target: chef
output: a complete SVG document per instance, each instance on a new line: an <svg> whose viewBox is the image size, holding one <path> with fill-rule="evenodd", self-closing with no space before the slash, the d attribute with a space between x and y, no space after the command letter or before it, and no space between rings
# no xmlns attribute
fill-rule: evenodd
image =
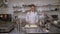
<svg viewBox="0 0 60 34"><path fill-rule="evenodd" d="M27 24L31 25L35 25L33 24L38 25L40 24L38 22L40 21L38 20L44 19L42 20L43 22L45 17L44 16L44 15L48 16L51 20L53 18L47 14L46 14L42 12L40 16L40 18L36 10L35 4L34 6L32 3L31 7L30 12L27 12L26 18Z"/></svg>
<svg viewBox="0 0 60 34"><path fill-rule="evenodd" d="M30 13L29 11L26 16L26 20L28 24L34 24L38 23L38 14L35 9L36 8L35 5L32 4L31 7Z"/></svg>
<svg viewBox="0 0 60 34"><path fill-rule="evenodd" d="M39 30L38 26L39 28L38 23L39 18L38 20L38 14L36 10L34 9L36 8L35 5L33 5L32 3L31 8L29 12L27 12L26 18L27 24L25 25L26 29L26 32L29 33L35 33L39 31Z"/></svg>

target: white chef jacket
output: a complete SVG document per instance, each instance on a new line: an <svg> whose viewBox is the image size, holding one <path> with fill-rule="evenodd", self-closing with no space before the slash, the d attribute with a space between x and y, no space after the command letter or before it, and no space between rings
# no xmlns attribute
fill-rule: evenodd
<svg viewBox="0 0 60 34"><path fill-rule="evenodd" d="M33 24L37 23L39 19L38 18L38 13L36 12L28 12L26 16L26 21L31 24Z"/></svg>

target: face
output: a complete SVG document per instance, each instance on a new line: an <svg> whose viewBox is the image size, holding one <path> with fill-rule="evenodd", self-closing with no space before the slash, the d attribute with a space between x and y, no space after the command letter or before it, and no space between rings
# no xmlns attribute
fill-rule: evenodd
<svg viewBox="0 0 60 34"><path fill-rule="evenodd" d="M32 13L33 12L35 11L35 7L33 5L31 8Z"/></svg>

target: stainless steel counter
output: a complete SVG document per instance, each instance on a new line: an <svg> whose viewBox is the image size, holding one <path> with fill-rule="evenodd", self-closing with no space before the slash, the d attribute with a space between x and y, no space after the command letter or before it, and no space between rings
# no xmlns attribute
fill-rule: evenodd
<svg viewBox="0 0 60 34"><path fill-rule="evenodd" d="M45 28L40 27L35 29L34 27L35 31L37 29L40 31L34 33L60 33L60 28L55 27L54 25L50 25L50 27L49 32L46 32ZM25 30L25 33L26 31L25 27L22 27L22 30ZM27 29L28 31L28 28ZM32 30L31 29L31 31L32 31ZM44 30L45 30L45 31L44 32Z"/></svg>

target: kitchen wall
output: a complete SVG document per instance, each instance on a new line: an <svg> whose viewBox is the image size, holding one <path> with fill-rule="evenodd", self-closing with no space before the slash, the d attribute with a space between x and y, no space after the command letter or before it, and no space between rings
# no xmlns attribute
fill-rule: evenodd
<svg viewBox="0 0 60 34"><path fill-rule="evenodd" d="M38 6L47 5L49 4L54 5L59 5L60 1L60 0L8 0L8 8L2 8L0 12L1 13L2 12L3 13L7 12L5 13L13 13L13 11L14 11L12 7L16 5L18 6L22 6L24 3L24 5L27 4L25 5L34 4Z"/></svg>
<svg viewBox="0 0 60 34"><path fill-rule="evenodd" d="M8 0L8 8L0 8L0 15L1 13L5 13L12 14L12 16L14 11L13 6L17 6L15 5L19 6L23 6L21 5L25 4L23 5L27 4L25 5L34 4L38 6L49 5L47 4L56 5L60 5L60 0ZM46 7L47 8L39 8L39 10L44 10L42 9L48 10L50 9ZM21 13L20 15L22 15ZM54 8L54 7L53 6L53 8ZM20 10L20 9L19 8L19 10ZM56 11L56 13L57 13L57 12Z"/></svg>

